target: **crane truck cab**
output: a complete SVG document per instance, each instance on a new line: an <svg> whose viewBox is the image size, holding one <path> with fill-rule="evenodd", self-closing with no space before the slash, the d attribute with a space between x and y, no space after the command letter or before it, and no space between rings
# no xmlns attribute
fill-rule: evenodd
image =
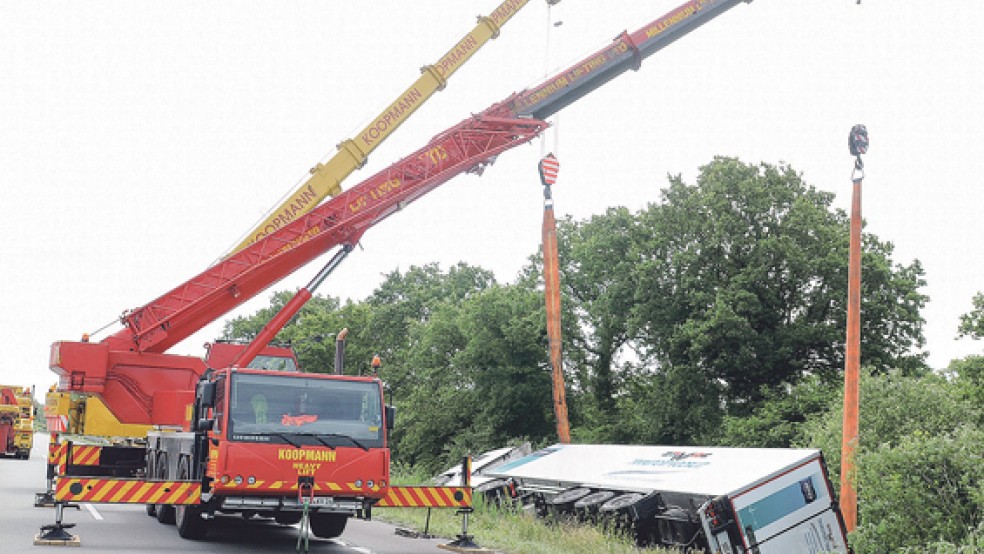
<svg viewBox="0 0 984 554"><path fill-rule="evenodd" d="M378 378L304 373L244 368L209 369L198 382L189 431L154 431L149 434L147 449L148 476L159 480L196 481L202 483L200 504L150 506L147 511L165 523L175 522L182 538L201 538L206 534L209 520L219 514L237 514L270 517L283 524L297 523L307 512L313 534L327 539L341 535L350 516L370 517L372 506L388 493L390 459L386 436L393 420L394 411L385 405L382 382Z"/></svg>

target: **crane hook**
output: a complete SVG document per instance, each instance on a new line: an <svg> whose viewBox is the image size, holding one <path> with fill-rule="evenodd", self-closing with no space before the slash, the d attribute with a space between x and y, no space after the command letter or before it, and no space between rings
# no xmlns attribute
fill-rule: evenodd
<svg viewBox="0 0 984 554"><path fill-rule="evenodd" d="M862 177L855 176L859 174L863 177L863 163L861 155L866 153L869 146L869 141L866 126L862 124L858 124L853 126L849 134L849 138L848 142L850 154L855 156L854 179L857 180Z"/></svg>

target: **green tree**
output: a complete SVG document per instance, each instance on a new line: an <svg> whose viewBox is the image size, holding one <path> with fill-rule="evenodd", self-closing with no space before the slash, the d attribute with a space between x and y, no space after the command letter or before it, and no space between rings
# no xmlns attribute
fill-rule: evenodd
<svg viewBox="0 0 984 554"><path fill-rule="evenodd" d="M965 314L961 315L958 330L958 337L970 337L976 339L984 338L984 293L978 292L972 300L972 310Z"/></svg>
<svg viewBox="0 0 984 554"><path fill-rule="evenodd" d="M636 287L633 280L634 250L636 220L627 209L620 207L607 210L605 214L594 216L583 222L575 222L569 218L560 222L558 234L561 251L561 269L563 287L575 313L580 316L574 328L581 332L571 334L573 351L580 354L581 362L586 368L582 382L590 393L595 407L603 422L605 414L614 413L618 383L615 372L620 350L629 343L628 316L632 305Z"/></svg>
<svg viewBox="0 0 984 554"><path fill-rule="evenodd" d="M951 361L947 369L946 374L956 387L962 396L977 406L984 406L984 356L972 355L964 358ZM978 422L984 426L984 418Z"/></svg>
<svg viewBox="0 0 984 554"><path fill-rule="evenodd" d="M856 456L856 483L859 500L859 525L851 540L859 553L895 552L905 547L917 552L933 541L945 540L959 543L966 540L972 529L981 523L984 512L984 490L979 477L984 468L980 445L984 443L984 431L977 424L981 419L981 405L961 395L958 385L944 376L933 374L911 376L898 372L875 374L868 370L861 377L859 449ZM808 418L801 428L797 445L818 448L824 453L832 483L840 483L840 449L842 434L842 397L832 397L827 411Z"/></svg>
<svg viewBox="0 0 984 554"><path fill-rule="evenodd" d="M787 448L799 442L802 424L810 417L826 412L832 404L842 398L842 390L825 382L817 376L810 374L791 387L767 388L763 391L763 399L750 414L741 416L726 415L723 419L719 436L712 439L718 444L733 447Z"/></svg>
<svg viewBox="0 0 984 554"><path fill-rule="evenodd" d="M565 378L569 386L568 401L569 415L575 436L589 442L613 441L612 428L620 425L617 410L617 397L623 387L622 378L630 369L626 352L632 350L631 337L628 332L628 317L635 291L632 273L634 244L640 239L632 235L637 226L636 218L626 208L617 207L583 221L576 221L569 217L560 220L557 227L562 299L562 325ZM542 290L542 251L531 257L518 283L531 289Z"/></svg>
<svg viewBox="0 0 984 554"><path fill-rule="evenodd" d="M859 505L861 523L851 537L852 544L859 554L893 552L906 548L911 552L926 552L926 544L941 540L963 542L982 521L984 505L984 483L979 479L984 469L981 447L984 442L984 431L974 426L961 426L948 433L934 434L918 431L900 438L896 444L882 443L869 448L858 461Z"/></svg>
<svg viewBox="0 0 984 554"><path fill-rule="evenodd" d="M407 360L413 347L411 329L416 324L426 323L443 304L457 304L495 284L494 274L482 268L459 263L444 271L436 262L422 266L413 266L405 272L395 270L387 274L380 286L365 300L371 312L367 324L367 336L390 369L388 380L394 388L405 388L414 377L413 366Z"/></svg>
<svg viewBox="0 0 984 554"><path fill-rule="evenodd" d="M294 349L302 368L306 371L324 373L332 371L334 355L334 336L344 325L344 321L350 318L340 316L340 301L336 298L315 295L301 309L278 333L272 342L291 345ZM283 290L274 292L271 296L270 305L262 308L248 316L239 316L224 323L222 340L252 341L264 327L293 297L295 292Z"/></svg>
<svg viewBox="0 0 984 554"><path fill-rule="evenodd" d="M718 158L700 169L696 186L689 186L679 177L672 177L660 203L651 206L639 216L647 239L639 245L641 262L635 266L637 285L632 324L650 354L649 361L666 372L679 372L696 387L705 389L719 387L730 414L748 414L769 388L797 382L803 375L815 374L832 381L843 367L848 245L848 219L842 211L832 209L833 195L808 186L789 166L748 165L732 158ZM910 352L923 344L921 310L927 299L918 289L925 285L919 261L903 267L892 263L893 244L864 235L862 358L880 370L899 367L914 371L924 368L923 355Z"/></svg>
<svg viewBox="0 0 984 554"><path fill-rule="evenodd" d="M544 333L545 322L541 295L518 286L493 286L456 304L444 303L434 310L427 321L415 324L411 329L413 344L409 360L417 377L402 390L393 391L404 414L399 426L399 460L435 469L453 462L464 452L478 452L501 446L518 437L542 440L553 433L551 389Z"/></svg>

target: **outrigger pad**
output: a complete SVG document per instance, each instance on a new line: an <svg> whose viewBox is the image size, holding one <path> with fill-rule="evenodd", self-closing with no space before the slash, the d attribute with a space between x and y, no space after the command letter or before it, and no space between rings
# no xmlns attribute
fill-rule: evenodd
<svg viewBox="0 0 984 554"><path fill-rule="evenodd" d="M80 546L80 538L64 530L72 527L76 524L53 524L42 526L39 534L35 535L33 545L59 546Z"/></svg>
<svg viewBox="0 0 984 554"><path fill-rule="evenodd" d="M458 535L457 540L447 544L442 544L438 545L438 548L455 552L464 553L495 554L494 550L488 549L480 546L473 541L473 537L469 535Z"/></svg>

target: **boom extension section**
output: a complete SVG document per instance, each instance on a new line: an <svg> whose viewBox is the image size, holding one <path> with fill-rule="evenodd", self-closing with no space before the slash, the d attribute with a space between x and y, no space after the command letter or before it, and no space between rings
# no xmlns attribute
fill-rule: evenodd
<svg viewBox="0 0 984 554"><path fill-rule="evenodd" d="M312 209L319 204L328 196L337 196L341 191L341 182L355 170L363 166L371 152L405 121L436 92L444 89L449 78L487 42L499 36L501 27L527 4L529 0L505 0L488 16L479 16L477 26L464 37L435 64L423 66L421 76L353 139L346 140L338 145L338 152L324 164L318 163L311 171L311 177L278 207L234 249L233 253L237 252Z"/></svg>
<svg viewBox="0 0 984 554"><path fill-rule="evenodd" d="M511 103L511 112L517 116L529 116L539 119L546 119L557 112L630 69L638 70L643 60L741 2L747 3L752 0L691 0L632 33L624 32L609 45L540 84L519 94Z"/></svg>

